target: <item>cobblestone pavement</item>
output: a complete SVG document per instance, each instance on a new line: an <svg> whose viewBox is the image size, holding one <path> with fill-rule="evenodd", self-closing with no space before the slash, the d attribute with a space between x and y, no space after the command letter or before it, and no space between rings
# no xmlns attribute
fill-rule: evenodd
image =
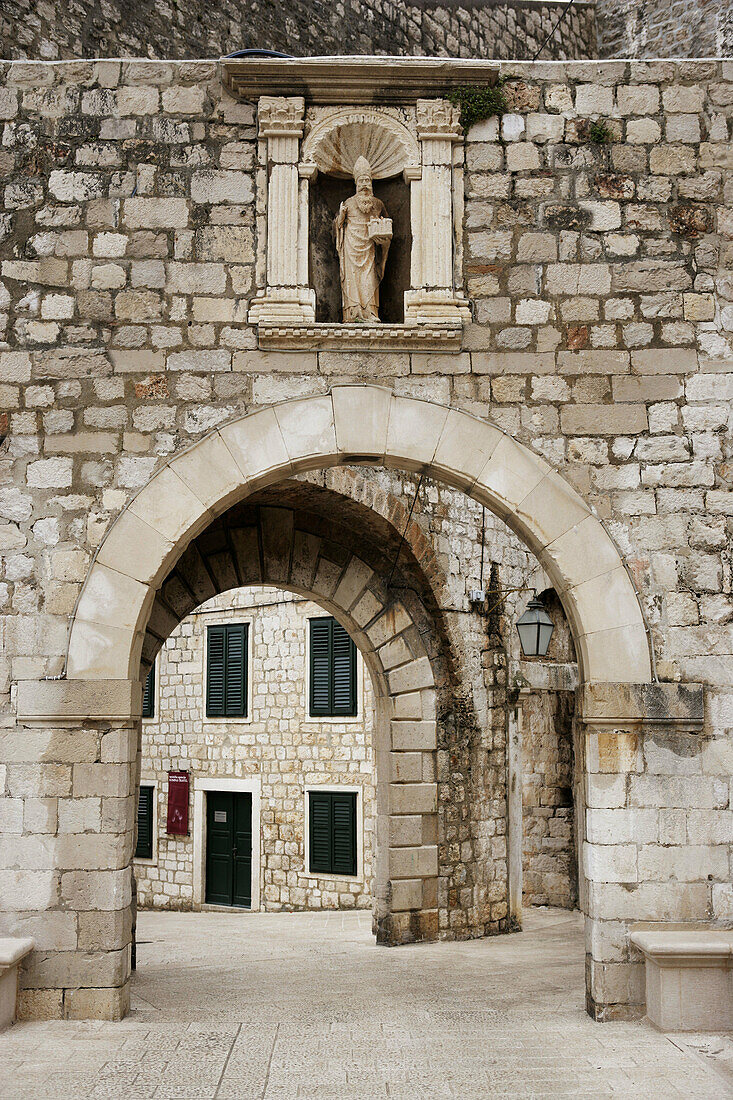
<svg viewBox="0 0 733 1100"><path fill-rule="evenodd" d="M123 1023L21 1023L0 1037L0 1098L192 1098L290 1100L296 1098L428 1100L447 1098L540 1097L709 1098L733 1095L733 1043L724 1036L663 1036L644 1023L599 1025L590 1020L583 1011L583 944L580 917L560 910L528 910L524 933L487 940L387 949L373 945L369 913L302 914L142 913L139 920L139 967L133 986L133 1012Z"/></svg>

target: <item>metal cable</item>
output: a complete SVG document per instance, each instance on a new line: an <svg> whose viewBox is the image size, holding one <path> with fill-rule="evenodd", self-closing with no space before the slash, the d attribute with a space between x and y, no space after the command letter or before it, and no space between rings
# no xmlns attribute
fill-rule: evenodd
<svg viewBox="0 0 733 1100"><path fill-rule="evenodd" d="M547 37L543 42L532 59L534 63L552 38L566 14L572 6L575 0L569 0L561 12L561 13Z"/></svg>

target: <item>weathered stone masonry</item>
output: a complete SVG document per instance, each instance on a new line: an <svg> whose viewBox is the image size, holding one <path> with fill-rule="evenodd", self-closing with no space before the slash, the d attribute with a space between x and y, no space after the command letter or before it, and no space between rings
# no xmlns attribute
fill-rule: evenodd
<svg viewBox="0 0 733 1100"><path fill-rule="evenodd" d="M467 57L532 58L548 37L544 58L586 58L596 56L595 3L577 0L557 31L550 35L557 18L556 5L538 0L465 0L460 4L423 0L401 5L389 0L351 0L337 6L297 0L286 7L262 0L249 3L244 20L241 8L230 0L224 0L203 10L198 0L179 0L172 6L145 0L132 4L111 0L103 6L86 0L40 7L25 0L6 0L0 15L0 53L4 58L45 60L128 56L179 60L223 55L246 48L267 48L298 56L313 54L380 54Z"/></svg>
<svg viewBox="0 0 733 1100"><path fill-rule="evenodd" d="M303 413L341 417L343 381L384 385L401 399L388 414L408 424L389 460L445 478L447 470L533 542L568 610L581 666L575 748L581 904L587 916L590 1010L605 1017L637 1011L643 1000L642 966L626 935L633 921L730 919L731 757L730 559L731 246L731 62L506 65L511 113L476 127L456 155L465 158L465 287L474 311L459 353L298 351L263 352L244 318L255 288L257 147L254 107L227 98L215 63L82 62L3 66L2 225L0 394L6 435L0 461L3 558L3 827L8 835L0 878L4 927L33 931L40 943L24 975L26 1013L110 1016L124 1011L129 939L128 909L137 736L131 667L90 677L65 660L70 618L96 549L103 547L92 574L132 568L134 507L113 523L136 492L152 523L156 487L181 481L172 468L196 439L214 451L226 437L246 468L248 413L288 398L314 395ZM449 931L499 930L506 897L504 857L466 811L461 820L477 845L471 858L485 909L466 910L454 862L438 866L438 847L450 854L450 814L458 812L462 782L437 751L438 781L456 793L443 820L419 768L431 766L437 696L456 670L451 615L438 616L427 585L415 574L420 598L388 640L343 597L356 635L374 661L383 705L411 706L394 723L419 741L401 781L392 903L395 938ZM441 437L428 412L441 404L495 423L517 442L501 438L530 480L485 490L466 471L468 453L434 464ZM553 495L588 505L586 551L560 555L543 502ZM367 553L372 587L349 594L389 615L377 538ZM477 735L456 723L460 708L446 706L439 719L470 758L488 724L481 703ZM602 520L618 548L607 575L580 580L596 561ZM650 683L646 634L637 605L626 601L627 565L639 594L661 683ZM114 605L121 621L138 598L150 611L149 574ZM503 768L504 746L491 744L477 773L491 775ZM588 140L589 119L605 118L613 140L598 146ZM461 437L489 438L489 426L461 420ZM86 621L80 613L72 635L73 660L79 661ZM340 446L334 454L375 454L372 440ZM192 474L177 498L201 509ZM81 799L95 800L90 826L78 820ZM367 389L361 408L380 409L381 391ZM347 569L347 555L330 550L318 559ZM298 450L296 474L321 460ZM136 624L118 627L120 653ZM493 854L495 878L478 873ZM65 673L61 684L28 682ZM695 684L704 683L704 720Z"/></svg>
<svg viewBox="0 0 733 1100"><path fill-rule="evenodd" d="M523 904L548 905L573 908L578 904L577 822L573 794L576 775L574 752L574 691L577 675L572 637L556 596L546 593L542 596L555 625L545 662L521 662L511 680L521 702L523 826Z"/></svg>
<svg viewBox="0 0 733 1100"><path fill-rule="evenodd" d="M727 57L731 52L733 24L726 0L702 0L693 6L677 0L575 2L559 21L557 6L537 0L494 0L442 4L429 0L397 5L387 0L349 3L336 8L300 0L285 10L258 3L250 3L243 23L240 10L225 0L203 13L197 0L178 1L173 8L146 0L133 5L110 2L101 7L83 0L41 7L26 0L7 0L0 15L0 54L7 59L47 60L129 56L176 60L223 55L245 48L269 48L297 56L339 53L445 56L465 58L533 59L542 46L541 59Z"/></svg>
<svg viewBox="0 0 733 1100"><path fill-rule="evenodd" d="M240 589L209 601L180 624L157 657L157 707L153 718L142 723L141 782L157 781L158 841L152 862L135 862L138 907L189 909L194 907L194 822L187 837L165 835L167 771L181 768L190 772L193 792L197 779L260 777L261 834L252 838L260 854L260 889L252 904L267 911L330 908L370 908L374 827L373 703L369 679L360 663L359 715L354 720L322 722L307 715L306 640L309 618L323 615L322 608L275 589ZM358 835L358 874L351 882L309 874L305 861L305 789L324 784L358 787L364 836ZM250 622L251 680L249 718L222 722L206 718L204 653L207 624L225 622Z"/></svg>
<svg viewBox="0 0 733 1100"><path fill-rule="evenodd" d="M637 3L621 0L620 3L601 3L597 5L599 56L632 58L729 57L733 51L733 16L726 0L703 0L693 6L685 4L680 0L643 0Z"/></svg>

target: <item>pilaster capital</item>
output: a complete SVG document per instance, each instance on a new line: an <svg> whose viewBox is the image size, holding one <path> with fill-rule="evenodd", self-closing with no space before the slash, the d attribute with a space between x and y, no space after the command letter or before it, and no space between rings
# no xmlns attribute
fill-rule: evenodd
<svg viewBox="0 0 733 1100"><path fill-rule="evenodd" d="M261 96L258 101L258 120L260 137L293 136L301 137L303 133L305 108L305 101L303 97L281 97Z"/></svg>
<svg viewBox="0 0 733 1100"><path fill-rule="evenodd" d="M454 143L462 140L463 134L460 124L460 110L446 99L429 100L421 98L416 105L418 133L420 140L436 140Z"/></svg>
<svg viewBox="0 0 733 1100"><path fill-rule="evenodd" d="M24 725L59 726L74 726L90 721L108 722L113 725L129 725L140 718L142 707L142 685L139 681L121 680L92 680L59 679L55 680L19 680L17 687L17 720Z"/></svg>
<svg viewBox="0 0 733 1100"><path fill-rule="evenodd" d="M277 97L261 96L258 102L258 137L268 139L268 160L278 163L294 163L298 161L299 148L304 128L305 101L303 97Z"/></svg>

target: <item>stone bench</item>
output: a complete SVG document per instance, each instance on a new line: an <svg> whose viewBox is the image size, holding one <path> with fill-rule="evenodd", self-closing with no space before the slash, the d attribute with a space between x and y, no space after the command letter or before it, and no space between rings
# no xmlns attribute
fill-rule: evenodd
<svg viewBox="0 0 733 1100"><path fill-rule="evenodd" d="M11 1025L15 1021L17 1000L18 974L21 962L33 949L36 941L31 937L0 937L0 1030Z"/></svg>
<svg viewBox="0 0 733 1100"><path fill-rule="evenodd" d="M733 929L698 928L686 929L640 929L631 932L630 939L645 957L647 1017L663 1031L724 1031L733 1029Z"/></svg>

